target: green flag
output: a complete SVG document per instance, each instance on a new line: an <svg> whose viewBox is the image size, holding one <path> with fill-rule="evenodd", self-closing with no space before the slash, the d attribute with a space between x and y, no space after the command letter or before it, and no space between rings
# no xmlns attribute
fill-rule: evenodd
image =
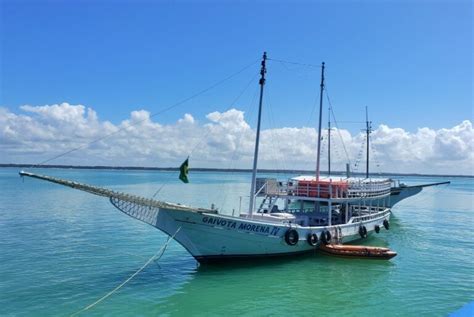
<svg viewBox="0 0 474 317"><path fill-rule="evenodd" d="M180 173L179 178L182 182L187 183L189 183L188 176L188 172L189 168L188 167L188 163L189 157L181 164L180 169Z"/></svg>

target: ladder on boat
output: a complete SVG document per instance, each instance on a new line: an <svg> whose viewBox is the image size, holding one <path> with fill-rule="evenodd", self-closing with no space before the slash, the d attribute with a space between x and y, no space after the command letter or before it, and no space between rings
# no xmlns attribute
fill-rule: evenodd
<svg viewBox="0 0 474 317"><path fill-rule="evenodd" d="M274 207L277 200L277 198L273 199L273 197L271 196L265 195L258 209L257 208L257 212L262 212L262 213L266 211L267 212L271 212Z"/></svg>

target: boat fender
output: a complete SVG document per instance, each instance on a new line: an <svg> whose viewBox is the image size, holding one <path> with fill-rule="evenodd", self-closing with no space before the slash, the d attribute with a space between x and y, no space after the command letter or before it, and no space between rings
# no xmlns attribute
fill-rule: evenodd
<svg viewBox="0 0 474 317"><path fill-rule="evenodd" d="M374 229L376 233L379 233L380 231L380 226L379 225L375 225Z"/></svg>
<svg viewBox="0 0 474 317"><path fill-rule="evenodd" d="M329 231L322 231L320 237L321 242L325 245L326 245L330 242L331 238L331 235Z"/></svg>
<svg viewBox="0 0 474 317"><path fill-rule="evenodd" d="M316 246L318 242L318 236L314 233L309 233L307 237L307 241L309 245L314 246Z"/></svg>
<svg viewBox="0 0 474 317"><path fill-rule="evenodd" d="M327 242L329 243L331 240L331 234L329 230L326 230L326 234L325 232Z"/></svg>
<svg viewBox="0 0 474 317"><path fill-rule="evenodd" d="M321 242L325 245L329 243L328 242L326 238L325 231L322 231L320 237Z"/></svg>
<svg viewBox="0 0 474 317"><path fill-rule="evenodd" d="M299 239L299 235L297 231L294 229L290 229L286 231L285 236L285 242L289 245L293 246L297 244Z"/></svg>
<svg viewBox="0 0 474 317"><path fill-rule="evenodd" d="M360 226L359 229L359 234L361 237L362 238L368 237L367 236L367 230L365 226Z"/></svg>
<svg viewBox="0 0 474 317"><path fill-rule="evenodd" d="M388 220L386 218L383 222L383 226L384 226L386 230L389 230L390 225Z"/></svg>

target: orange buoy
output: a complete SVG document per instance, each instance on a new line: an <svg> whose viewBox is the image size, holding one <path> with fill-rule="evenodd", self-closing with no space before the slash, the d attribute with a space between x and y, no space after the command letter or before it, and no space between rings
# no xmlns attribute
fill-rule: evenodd
<svg viewBox="0 0 474 317"><path fill-rule="evenodd" d="M373 259L390 259L396 256L398 254L394 251L389 250L391 249L380 247L365 246L355 245L340 245L330 244L326 245L320 244L319 249L324 252L333 255L341 256L346 257L351 257Z"/></svg>

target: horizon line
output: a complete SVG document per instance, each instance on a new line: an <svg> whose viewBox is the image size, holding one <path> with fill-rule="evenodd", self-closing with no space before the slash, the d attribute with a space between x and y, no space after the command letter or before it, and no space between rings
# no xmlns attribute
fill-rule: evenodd
<svg viewBox="0 0 474 317"><path fill-rule="evenodd" d="M73 165L51 164L46 165L30 164L0 163L0 168L11 167L40 168L53 168L76 169L93 169L116 170L149 170L172 171L178 171L180 167L157 167L135 166L119 166L97 165ZM382 172L378 173L370 173L370 175L375 176L379 175L384 176L390 175L401 176L425 176L448 177L456 177L473 178L474 175L454 174L427 174L419 173ZM189 170L200 171L231 172L251 172L251 169L227 168L214 168L194 167ZM267 169L259 168L258 171L272 173L314 173L314 171L301 169ZM347 171L331 171L336 175L345 175ZM365 175L365 172L351 172L351 175ZM322 174L327 174L327 171L322 171Z"/></svg>

